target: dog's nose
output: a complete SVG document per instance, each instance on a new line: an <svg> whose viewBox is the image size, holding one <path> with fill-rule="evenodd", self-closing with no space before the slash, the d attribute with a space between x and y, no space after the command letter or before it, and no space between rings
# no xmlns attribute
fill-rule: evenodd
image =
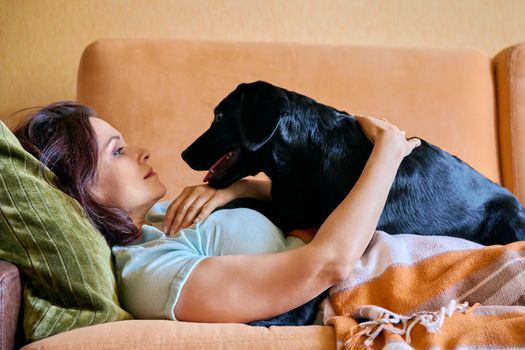
<svg viewBox="0 0 525 350"><path fill-rule="evenodd" d="M187 162L188 149L185 149L181 154L182 159Z"/></svg>

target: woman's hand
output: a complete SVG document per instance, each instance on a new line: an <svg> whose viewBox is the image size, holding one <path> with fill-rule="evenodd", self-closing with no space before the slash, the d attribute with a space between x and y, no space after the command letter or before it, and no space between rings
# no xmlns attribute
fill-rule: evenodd
<svg viewBox="0 0 525 350"><path fill-rule="evenodd" d="M174 234L180 230L202 220L212 213L215 209L226 204L234 199L244 197L250 197L262 200L270 199L270 183L267 181L245 179L241 179L225 189L215 189L207 185L198 185L186 187L170 205L167 210L164 220L163 226L163 230L166 234L170 235Z"/></svg>
<svg viewBox="0 0 525 350"><path fill-rule="evenodd" d="M164 217L163 230L166 234L170 235L176 233L181 229L201 220L212 212L216 208L224 204L233 199L232 194L227 191L223 191L215 189L207 185L187 186L169 206Z"/></svg>
<svg viewBox="0 0 525 350"><path fill-rule="evenodd" d="M405 131L398 128L390 123L385 119L380 119L364 116L355 116L365 135L373 144L382 141L388 142L390 147L398 147L398 148L404 158L411 153L416 147L420 146L421 142L418 138L412 138L407 140L405 136Z"/></svg>

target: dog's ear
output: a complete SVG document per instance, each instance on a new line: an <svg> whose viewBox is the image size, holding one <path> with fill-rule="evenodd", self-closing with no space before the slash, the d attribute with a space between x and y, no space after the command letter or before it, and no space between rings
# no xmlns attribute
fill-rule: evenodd
<svg viewBox="0 0 525 350"><path fill-rule="evenodd" d="M248 84L241 84L238 88L241 93L240 116L239 129L242 143L244 147L251 151L256 151L266 143L273 135L277 129L281 118L289 112L289 102L285 90L277 87L265 82L259 81Z"/></svg>

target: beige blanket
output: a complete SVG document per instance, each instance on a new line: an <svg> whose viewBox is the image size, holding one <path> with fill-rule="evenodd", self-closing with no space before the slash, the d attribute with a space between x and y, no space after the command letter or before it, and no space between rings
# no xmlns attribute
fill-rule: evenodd
<svg viewBox="0 0 525 350"><path fill-rule="evenodd" d="M390 235L377 230L372 241L350 276L343 282L331 288L329 298L322 303L324 323L335 327L338 349L370 348L382 349L525 349L525 242L518 242L504 246L494 246L486 247L457 238L408 235Z"/></svg>

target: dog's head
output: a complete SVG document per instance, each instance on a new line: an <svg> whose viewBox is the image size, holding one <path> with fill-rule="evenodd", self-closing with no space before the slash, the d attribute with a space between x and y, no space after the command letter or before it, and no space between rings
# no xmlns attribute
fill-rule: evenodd
<svg viewBox="0 0 525 350"><path fill-rule="evenodd" d="M286 90L277 87L265 82L260 81L252 83L241 84L214 108L214 119L209 129L187 148L182 153L182 157L190 167L196 170L208 170L203 182L208 182L211 186L220 188L228 186L239 179L249 175L254 175L263 170L261 164L257 164L256 153L261 151L270 141L278 129L280 120L289 113L290 105Z"/></svg>

